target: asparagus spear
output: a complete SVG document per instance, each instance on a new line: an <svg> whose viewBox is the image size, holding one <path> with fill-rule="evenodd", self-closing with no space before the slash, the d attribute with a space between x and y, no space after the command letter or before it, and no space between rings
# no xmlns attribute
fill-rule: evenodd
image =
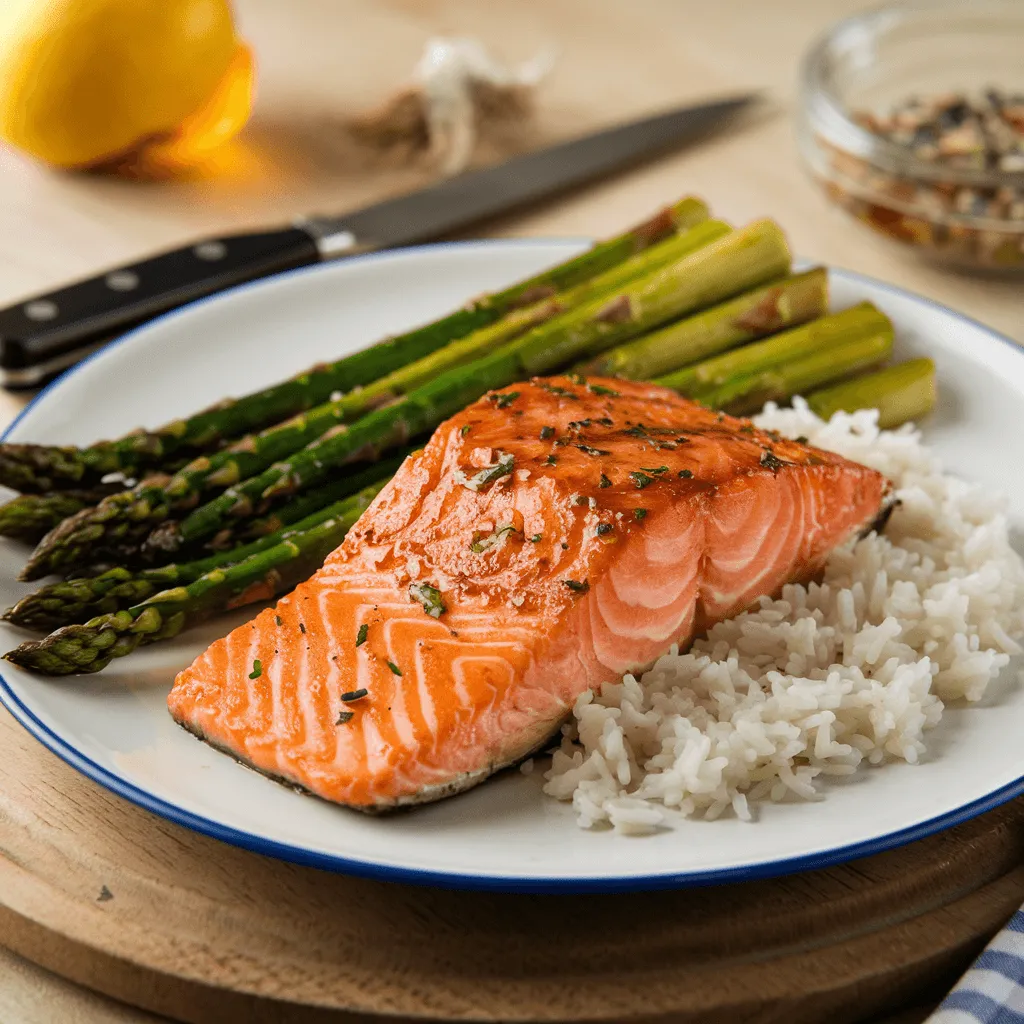
<svg viewBox="0 0 1024 1024"><path fill-rule="evenodd" d="M330 435L342 424L388 400L421 386L446 370L463 365L527 330L584 301L596 301L631 281L641 278L728 233L730 228L721 221L709 221L655 245L602 274L552 298L513 312L497 323L474 332L366 386L208 456L200 456L167 481L144 482L118 494L83 512L45 538L35 551L23 576L28 579L78 563L74 537L81 537L93 552L104 544L117 543L123 552L171 515L196 506L203 493L224 488L254 476L321 437Z"/></svg>
<svg viewBox="0 0 1024 1024"><path fill-rule="evenodd" d="M320 566L328 553L336 547L384 483L380 483L338 504L329 518L319 514L287 531L279 541L232 565L211 569L188 583L160 591L124 610L97 616L84 623L64 626L40 640L25 642L4 656L18 666L49 675L64 675L99 671L115 658L131 653L140 645L171 637L215 613L268 599L291 588Z"/></svg>
<svg viewBox="0 0 1024 1024"><path fill-rule="evenodd" d="M64 491L54 491L45 495L27 494L20 495L0 506L0 536L35 543L62 520L120 490L121 484L109 484L87 489L75 489Z"/></svg>
<svg viewBox="0 0 1024 1024"><path fill-rule="evenodd" d="M147 501L138 499L134 492L118 493L64 520L42 539L23 570L20 578L32 580L51 573L66 573L104 559L123 564L138 566L145 561L140 556L141 543L152 528L151 515L155 512L162 517L169 513L169 502L158 479L150 491L164 503L155 508ZM363 466L339 475L331 482L330 491L333 500L352 494L376 480L389 469L393 472L408 452L407 448L386 462ZM224 548L234 542L233 534L209 538L209 547ZM278 515L291 518L283 507ZM126 508L130 511L127 517L122 514Z"/></svg>
<svg viewBox="0 0 1024 1024"><path fill-rule="evenodd" d="M757 372L742 375L694 395L695 400L715 409L722 409L735 415L753 414L769 400L778 401L879 365L892 354L892 334L885 331L867 332L863 337L830 344L816 352L798 357Z"/></svg>
<svg viewBox="0 0 1024 1024"><path fill-rule="evenodd" d="M579 372L603 376L617 376L637 380L650 379L785 328L795 326L825 315L828 308L828 277L825 268L817 268L763 286L615 348L578 367Z"/></svg>
<svg viewBox="0 0 1024 1024"><path fill-rule="evenodd" d="M548 372L586 355L593 354L680 315L714 303L784 273L789 267L789 253L782 231L771 221L758 221L739 231L734 231L618 291L572 309L531 330L482 359L441 374L389 406L372 411L342 431L333 432L262 473L228 489L188 515L181 523L167 522L150 536L149 546L170 552L213 535L231 521L251 517L259 506L318 484L340 464L388 449L408 437L427 431L492 388L499 388L523 378Z"/></svg>
<svg viewBox="0 0 1024 1024"><path fill-rule="evenodd" d="M891 429L905 422L921 418L932 410L937 399L937 388L934 363L931 359L921 358L902 363L809 393L806 400L812 411L826 421L837 411L853 411L865 408L877 408L879 412L879 427Z"/></svg>
<svg viewBox="0 0 1024 1024"><path fill-rule="evenodd" d="M43 492L62 485L86 485L116 471L130 476L144 468L166 468L166 459L177 451L205 452L226 438L238 437L324 403L333 393L363 386L479 328L494 323L515 310L575 286L607 270L660 241L708 219L706 204L689 196L620 235L596 245L583 254L496 293L484 295L447 316L329 364L320 364L293 378L238 399L227 400L187 418L170 422L152 431L138 430L117 440L100 442L85 448L20 444L0 445L0 484L23 492Z"/></svg>
<svg viewBox="0 0 1024 1024"><path fill-rule="evenodd" d="M655 382L691 397L716 386L724 384L740 376L758 372L801 356L814 353L824 346L862 337L866 334L877 332L887 333L891 340L893 329L888 318L867 301L843 311L826 316L758 342L753 343L659 377Z"/></svg>
<svg viewBox="0 0 1024 1024"><path fill-rule="evenodd" d="M291 525L247 544L192 561L135 571L118 566L92 577L80 577L51 584L23 598L4 613L3 618L18 626L43 632L60 627L85 621L95 616L130 608L170 587L187 585L214 571L239 563L330 520L348 520L354 512L357 516L386 484L397 467L376 466L380 479L352 496L327 504Z"/></svg>

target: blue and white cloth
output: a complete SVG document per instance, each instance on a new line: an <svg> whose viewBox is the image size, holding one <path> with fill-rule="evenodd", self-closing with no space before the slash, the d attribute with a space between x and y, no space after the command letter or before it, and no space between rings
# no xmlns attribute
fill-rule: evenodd
<svg viewBox="0 0 1024 1024"><path fill-rule="evenodd" d="M925 1024L1024 1024L1024 909L1017 911L1004 928L991 942Z"/></svg>

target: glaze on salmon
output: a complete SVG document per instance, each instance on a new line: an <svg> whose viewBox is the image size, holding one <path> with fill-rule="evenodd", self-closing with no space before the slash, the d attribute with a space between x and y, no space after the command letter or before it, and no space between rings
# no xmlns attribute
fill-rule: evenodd
<svg viewBox="0 0 1024 1024"><path fill-rule="evenodd" d="M881 474L837 456L757 430L747 421L713 413L662 388L640 383L560 377L519 384L490 394L441 426L421 453L412 455L317 574L250 622L215 643L177 678L168 702L174 719L211 743L264 772L330 800L369 811L436 799L467 788L547 743L581 692L649 665L670 646L747 607L787 582L811 578L834 547L877 520L889 488Z"/></svg>

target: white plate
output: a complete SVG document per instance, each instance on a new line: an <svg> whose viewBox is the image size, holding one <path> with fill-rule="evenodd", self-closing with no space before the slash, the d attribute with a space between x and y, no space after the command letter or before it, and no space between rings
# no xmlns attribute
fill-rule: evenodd
<svg viewBox="0 0 1024 1024"><path fill-rule="evenodd" d="M926 762L862 771L849 783L830 785L822 802L766 806L756 823L683 821L676 829L644 838L580 830L570 808L541 795L541 776L509 771L462 796L391 817L366 817L284 788L198 741L171 721L164 704L173 676L215 637L248 617L244 611L115 663L100 676L53 680L32 677L4 663L0 694L7 707L40 741L98 783L168 819L255 851L319 866L393 879L463 887L564 891L640 889L745 879L820 866L883 850L967 819L1024 791L1024 691L1011 668L982 706L949 709L929 740ZM6 434L9 440L84 443L143 424L157 424L231 393L240 394L444 312L474 294L519 278L580 250L576 240L473 243L413 249L287 274L187 308L141 329L66 375L39 397ZM939 362L941 405L926 427L928 438L957 472L1009 492L1016 525L1024 524L1024 435L1024 356L1008 340L946 309L861 276L833 271L833 300L839 307L870 298L897 324L899 355L930 353ZM6 606L29 588L12 582L26 554L19 546L0 546L0 598ZM0 637L4 651L24 638L20 632L2 625Z"/></svg>

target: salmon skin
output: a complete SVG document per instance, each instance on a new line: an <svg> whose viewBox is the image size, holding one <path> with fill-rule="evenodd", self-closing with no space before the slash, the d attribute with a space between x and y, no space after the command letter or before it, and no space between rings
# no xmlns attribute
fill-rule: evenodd
<svg viewBox="0 0 1024 1024"><path fill-rule="evenodd" d="M785 583L812 578L835 546L870 526L885 508L890 485L879 473L836 456L755 428L749 421L717 414L657 386L614 380L558 377L521 383L490 394L439 427L424 450L409 457L319 572L289 595L213 645L177 677L169 698L170 713L187 729L263 772L340 804L371 811L434 800L468 788L548 743L582 692L648 666L674 643L684 644L711 624L747 608Z"/></svg>

